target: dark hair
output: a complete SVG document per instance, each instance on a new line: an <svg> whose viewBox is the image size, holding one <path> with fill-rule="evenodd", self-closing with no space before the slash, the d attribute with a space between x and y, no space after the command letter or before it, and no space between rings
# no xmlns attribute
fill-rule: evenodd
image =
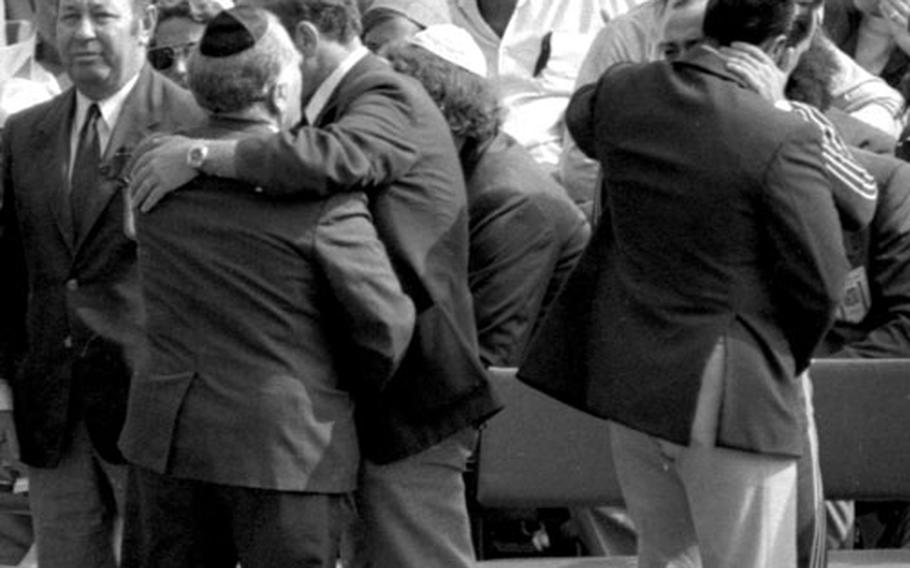
<svg viewBox="0 0 910 568"><path fill-rule="evenodd" d="M816 34L812 39L808 48L801 56L796 66L790 75L785 88L785 95L789 99L809 104L824 112L829 108L832 100L831 85L838 68L837 62L830 48L826 46L822 34Z"/></svg>
<svg viewBox="0 0 910 568"><path fill-rule="evenodd" d="M705 36L722 46L726 46L736 41L759 45L765 41L782 35L787 36L791 29L796 11L796 4L794 0L709 0L706 9L703 30Z"/></svg>
<svg viewBox="0 0 910 568"><path fill-rule="evenodd" d="M385 55L396 71L413 77L419 81L430 95L443 114L453 135L457 138L483 143L498 133L501 120L501 107L497 96L486 79L441 58L421 47L406 43L391 44Z"/></svg>
<svg viewBox="0 0 910 568"><path fill-rule="evenodd" d="M361 18L356 0L254 0L254 5L269 10L277 16L287 31L293 35L298 22L305 21L312 23L321 33L342 43L347 43L362 33Z"/></svg>

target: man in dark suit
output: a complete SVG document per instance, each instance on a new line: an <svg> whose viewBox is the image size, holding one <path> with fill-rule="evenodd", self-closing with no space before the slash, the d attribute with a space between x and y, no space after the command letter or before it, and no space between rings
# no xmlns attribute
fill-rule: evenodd
<svg viewBox="0 0 910 568"><path fill-rule="evenodd" d="M17 433L23 461L29 466L30 497L42 567L114 567L115 520L123 493L124 471L116 444L124 416L133 360L141 350L141 309L138 293L135 245L124 234L123 170L131 151L148 132L190 124L200 116L190 95L145 67L145 48L155 20L155 10L142 0L62 0L57 13L57 44L74 87L51 101L9 118L3 136L2 207L3 294L0 300L0 352L3 378L13 388L15 432L8 412L0 413L6 441L11 442Z"/></svg>
<svg viewBox="0 0 910 568"><path fill-rule="evenodd" d="M406 42L391 45L383 54L397 71L414 77L426 87L446 119L459 150L467 187L470 233L469 284L473 296L481 359L485 366L517 366L522 359L539 318L556 295L582 253L590 235L590 228L581 211L569 198L564 189L536 163L527 151L501 130L501 107L491 83L486 78L486 64L482 52L469 33L451 24L428 26Z"/></svg>
<svg viewBox="0 0 910 568"><path fill-rule="evenodd" d="M795 17L795 3L776 0L710 0L704 21L706 43L675 62L617 66L573 96L566 121L580 148L603 163L606 176L603 217L593 239L519 371L521 379L581 409L612 420L614 458L629 509L640 534L641 566L690 565L753 567L796 565L796 460L802 450L807 408L798 378L833 319L847 270L838 217L821 159L821 140L817 128L775 108L731 74L716 48L740 40L760 47L776 60L786 56L785 43Z"/></svg>
<svg viewBox="0 0 910 568"><path fill-rule="evenodd" d="M142 290L148 313L149 364L133 381L121 448L133 467L129 496L138 498L127 514L123 567L224 567L335 566L360 463L350 389L366 397L379 394L409 345L414 321L414 305L403 292L372 223L363 192L341 193L323 200L264 201L244 182L201 176L136 222ZM207 125L188 134L207 138L232 139L271 133L300 120L300 55L276 17L263 9L241 7L222 12L209 23L189 64L189 88L210 117Z"/></svg>
<svg viewBox="0 0 910 568"><path fill-rule="evenodd" d="M461 476L476 439L475 427L500 408L478 359L475 327L468 281L468 222L465 189L457 153L443 117L422 88L412 79L398 75L383 61L369 54L359 41L360 20L354 0L268 0L260 3L277 14L303 53L305 115L309 124L294 131L228 142L171 138L140 158L132 170L139 209L147 210L162 196L197 175L197 170L187 167L187 155L206 157L196 162L203 173L236 178L261 188L265 196L325 196L339 191L362 190L367 193L378 232L388 250L398 276L417 309L414 337L402 364L381 395L356 399L358 430L364 459L358 497L367 540L358 561L388 568L472 566L474 560Z"/></svg>

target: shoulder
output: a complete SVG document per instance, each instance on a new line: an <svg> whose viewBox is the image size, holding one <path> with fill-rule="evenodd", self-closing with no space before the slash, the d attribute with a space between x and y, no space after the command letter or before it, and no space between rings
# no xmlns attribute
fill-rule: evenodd
<svg viewBox="0 0 910 568"><path fill-rule="evenodd" d="M366 56L354 66L338 87L338 96L343 97L359 96L371 91L381 91L390 96L409 99L422 95L424 91L418 82L410 77L396 72L389 63L371 54Z"/></svg>
<svg viewBox="0 0 910 568"><path fill-rule="evenodd" d="M30 129L43 118L53 111L57 110L65 104L66 98L72 96L72 92L68 91L53 97L53 98L10 115L3 128L5 137L9 133L21 130L26 131Z"/></svg>
<svg viewBox="0 0 910 568"><path fill-rule="evenodd" d="M150 104L153 108L166 111L174 117L174 121L183 126L198 124L204 114L189 91L182 88L168 78L153 70L148 70L151 74L149 86Z"/></svg>

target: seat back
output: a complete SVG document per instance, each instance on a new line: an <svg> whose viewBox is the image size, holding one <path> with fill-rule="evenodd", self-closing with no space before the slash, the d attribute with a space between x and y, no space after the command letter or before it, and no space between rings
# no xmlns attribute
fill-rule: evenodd
<svg viewBox="0 0 910 568"><path fill-rule="evenodd" d="M482 431L479 452L477 498L482 505L490 507L552 507L603 504L621 504L622 498L613 465L608 422L576 410L518 381L515 376L516 369L492 368L489 372L491 381L505 403L505 409L490 420Z"/></svg>
<svg viewBox="0 0 910 568"><path fill-rule="evenodd" d="M814 361L810 373L815 392L813 398L819 441L820 464L826 497L853 500L910 500L910 359L832 359Z"/></svg>

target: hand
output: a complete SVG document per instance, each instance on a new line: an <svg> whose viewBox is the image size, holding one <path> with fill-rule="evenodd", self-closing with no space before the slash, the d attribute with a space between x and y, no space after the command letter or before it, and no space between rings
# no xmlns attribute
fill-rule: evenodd
<svg viewBox="0 0 910 568"><path fill-rule="evenodd" d="M155 136L147 138L136 148L132 162L128 166L129 175L131 180L130 187L131 199L134 207L138 207L142 213L147 213L166 195L189 182L198 175L197 170L186 164L186 156L193 142L190 138L171 136Z"/></svg>
<svg viewBox="0 0 910 568"><path fill-rule="evenodd" d="M881 0L881 11L886 22L891 36L899 48L906 53L910 55L910 30L908 30L908 21L910 21L910 0Z"/></svg>
<svg viewBox="0 0 910 568"><path fill-rule="evenodd" d="M787 80L788 74L779 68L769 55L756 46L742 42L734 42L728 47L719 48L719 52L726 61L726 67L755 91L772 104L785 99L784 90ZM795 61L791 61L793 49L789 49L782 64L789 70L795 67Z"/></svg>
<svg viewBox="0 0 910 568"><path fill-rule="evenodd" d="M18 440L16 429L13 418L13 410L2 410L0 413L0 463L5 464L10 464L13 468L24 472L24 468L20 462L20 456Z"/></svg>
<svg viewBox="0 0 910 568"><path fill-rule="evenodd" d="M893 27L895 27L901 30L906 30L910 16L910 2L907 0L880 0L880 4L879 8L882 15L889 23Z"/></svg>

